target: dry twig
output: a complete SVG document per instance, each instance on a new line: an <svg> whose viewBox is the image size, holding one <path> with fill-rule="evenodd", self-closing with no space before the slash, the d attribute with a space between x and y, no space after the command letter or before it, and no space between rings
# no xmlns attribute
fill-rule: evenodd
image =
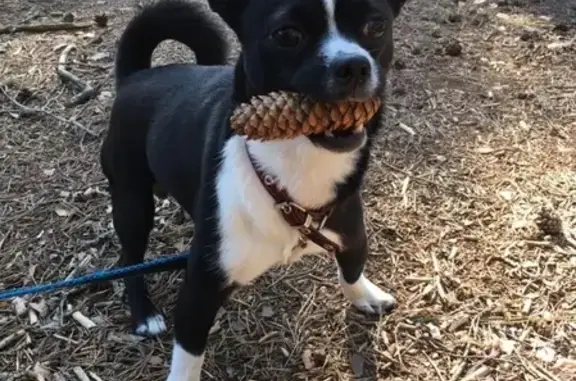
<svg viewBox="0 0 576 381"><path fill-rule="evenodd" d="M27 333L22 329L5 337L4 339L0 340L0 350L4 349L5 348L14 341L23 336Z"/></svg>
<svg viewBox="0 0 576 381"><path fill-rule="evenodd" d="M70 84L77 89L80 93L73 97L66 105L66 107L70 107L84 103L93 98L97 95L97 91L88 82L84 81L66 69L68 56L71 51L77 49L73 43L64 48L59 58L57 68L57 72L62 81Z"/></svg>
<svg viewBox="0 0 576 381"><path fill-rule="evenodd" d="M90 381L90 379L86 373L81 367L77 366L72 369L79 381Z"/></svg>
<svg viewBox="0 0 576 381"><path fill-rule="evenodd" d="M0 28L0 35L5 34L11 34L20 32L35 33L40 33L57 31L61 31L82 30L91 28L93 25L93 23L79 23L65 22L63 23L58 23L36 24L25 24L11 25Z"/></svg>
<svg viewBox="0 0 576 381"><path fill-rule="evenodd" d="M42 115L49 116L61 122L72 125L82 130L90 135L94 137L98 137L98 134L97 134L78 122L73 120L69 120L50 111L45 109L36 108L32 108L24 105L19 102L15 99L9 95L4 87L0 85L0 91L7 97L10 102L20 109L22 116L33 116Z"/></svg>
<svg viewBox="0 0 576 381"><path fill-rule="evenodd" d="M79 311L75 311L72 315L73 319L75 320L86 329L90 329L96 326L96 324L90 319L84 315Z"/></svg>

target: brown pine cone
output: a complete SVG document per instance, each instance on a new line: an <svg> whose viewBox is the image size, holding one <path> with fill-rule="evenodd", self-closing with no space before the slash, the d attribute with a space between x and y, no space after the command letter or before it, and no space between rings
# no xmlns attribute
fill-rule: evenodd
<svg viewBox="0 0 576 381"><path fill-rule="evenodd" d="M231 127L237 134L246 136L250 139L268 140L279 139L289 139L301 135L308 135L357 127L363 125L373 117L381 106L381 100L376 98L363 102L344 101L329 103L322 103L296 93L282 92L273 92L267 95L253 97L250 102L239 105L233 112L231 119Z"/></svg>
<svg viewBox="0 0 576 381"><path fill-rule="evenodd" d="M542 208L539 213L536 219L536 223L539 229L543 234L551 236L561 236L563 233L563 223L561 219L552 209L546 208Z"/></svg>

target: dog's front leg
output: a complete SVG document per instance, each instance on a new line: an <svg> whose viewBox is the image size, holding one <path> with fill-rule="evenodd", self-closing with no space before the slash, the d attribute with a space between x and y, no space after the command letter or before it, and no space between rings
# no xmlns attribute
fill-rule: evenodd
<svg viewBox="0 0 576 381"><path fill-rule="evenodd" d="M368 252L367 242L365 236L361 239L361 245L354 249L347 249L336 255L339 268L339 279L343 289L343 293L351 303L359 309L367 313L374 313L381 314L391 312L394 308L396 304L395 298L382 290L363 275Z"/></svg>
<svg viewBox="0 0 576 381"><path fill-rule="evenodd" d="M175 311L175 338L172 359L168 381L199 381L201 376L204 354L208 336L216 315L219 309L225 301L232 290L232 287L226 287L224 278L219 274L217 266L207 262L211 260L207 250L193 250L192 257L188 266L184 282L180 291Z"/></svg>
<svg viewBox="0 0 576 381"><path fill-rule="evenodd" d="M327 226L340 234L344 250L336 254L339 270L339 278L344 294L351 303L359 309L368 313L379 313L390 312L395 306L396 302L393 296L385 292L365 277L364 270L368 254L368 244L363 207L360 194L357 192L344 204L335 210Z"/></svg>

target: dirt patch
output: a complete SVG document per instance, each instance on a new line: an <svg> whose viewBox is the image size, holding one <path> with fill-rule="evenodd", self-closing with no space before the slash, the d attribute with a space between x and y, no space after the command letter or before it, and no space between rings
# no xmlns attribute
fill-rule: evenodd
<svg viewBox="0 0 576 381"><path fill-rule="evenodd" d="M564 241L540 235L534 221L543 205L554 209L568 229L576 227L576 29L572 2L414 0L408 3L396 29L397 54L391 77L387 127L378 146L364 193L372 251L368 271L374 280L397 294L400 304L396 313L373 322L347 306L337 283L332 258L312 257L297 265L275 269L252 286L236 294L220 315L211 337L204 378L218 380L472 380L576 380L576 250ZM0 24L60 22L71 11L75 22L86 22L105 12L109 25L71 32L0 34L0 209L0 288L33 284L114 265L119 247L111 225L109 200L97 158L113 98L112 67L117 37L133 12L133 2L7 1L0 6ZM0 349L0 379L77 379L78 366L94 380L163 380L169 363L171 335L144 341L129 334L127 312L119 284L71 290L27 299L22 315L15 316L13 305L0 302L0 340L11 338ZM171 201L159 202L150 256L184 249L193 230ZM78 48L69 55L69 70L98 89L100 94L82 105L64 107L78 93L59 79L55 67L62 49L71 43ZM175 273L150 276L152 295L170 317L181 274ZM157 62L191 59L190 52L167 42L157 53ZM78 310L97 325L87 330L71 316ZM28 116L14 101L43 112Z"/></svg>

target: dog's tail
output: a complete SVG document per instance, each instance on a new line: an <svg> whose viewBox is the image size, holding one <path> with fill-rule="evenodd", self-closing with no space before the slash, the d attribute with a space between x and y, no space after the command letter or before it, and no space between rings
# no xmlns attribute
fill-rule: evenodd
<svg viewBox="0 0 576 381"><path fill-rule="evenodd" d="M207 8L199 3L185 0L161 0L147 6L136 16L132 19L121 36L119 43L115 69L116 75L116 86L119 87L125 79L134 73L151 67L152 54L157 46L162 42L169 39L175 40L186 45L195 53L197 64L202 65L218 65L226 63L227 44L223 30L213 21Z"/></svg>

